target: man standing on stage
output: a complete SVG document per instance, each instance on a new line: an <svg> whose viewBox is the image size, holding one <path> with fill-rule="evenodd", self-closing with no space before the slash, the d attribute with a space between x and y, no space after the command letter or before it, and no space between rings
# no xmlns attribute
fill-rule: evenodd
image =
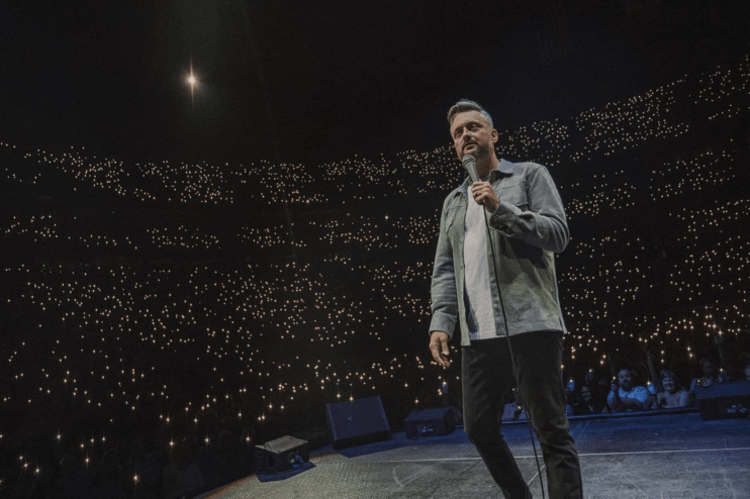
<svg viewBox="0 0 750 499"><path fill-rule="evenodd" d="M559 303L553 254L564 250L569 240L567 221L559 194L547 169L535 163L513 163L497 158L494 145L499 139L490 115L476 102L461 100L448 111L450 131L458 157L475 162L478 182L471 183L469 177L446 197L443 206L432 280L432 315L429 346L435 361L444 368L450 365L448 343L458 322L461 334L463 403L465 429L506 498L523 499L531 497L530 490L500 432L500 421L505 396L517 382L540 441L545 462L550 498L583 498L580 465L566 416L566 399L561 371L562 357L562 338L565 328Z"/></svg>

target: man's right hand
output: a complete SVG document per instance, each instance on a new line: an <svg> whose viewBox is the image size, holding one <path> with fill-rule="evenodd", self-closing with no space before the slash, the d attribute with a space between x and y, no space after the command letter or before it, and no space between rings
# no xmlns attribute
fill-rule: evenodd
<svg viewBox="0 0 750 499"><path fill-rule="evenodd" d="M445 368L449 367L451 362L448 357L450 352L448 344L449 336L446 332L440 331L432 331L430 337L429 348L435 361L441 366Z"/></svg>

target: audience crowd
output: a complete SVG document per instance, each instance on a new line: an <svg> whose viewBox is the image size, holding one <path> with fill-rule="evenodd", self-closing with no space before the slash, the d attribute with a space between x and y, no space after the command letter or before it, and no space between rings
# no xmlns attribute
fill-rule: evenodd
<svg viewBox="0 0 750 499"><path fill-rule="evenodd" d="M380 394L391 425L398 428L409 411L446 403L460 406L460 361L445 371L431 363L427 346L430 277L442 197L465 176L449 146L306 166L292 164L128 163L74 149L61 153L4 143L0 145L0 183L6 193L0 218L0 347L0 411L0 497L181 497L209 490L253 472L253 446L283 435L325 427L325 404ZM750 376L748 280L750 276L750 198L742 186L748 182L750 56L734 66L687 77L622 102L615 102L571 117L500 132L499 156L547 164L560 187L572 234L571 246L557 258L559 286L568 327L564 363L570 415L695 407L695 400L718 384L747 381ZM524 418L520 392L507 406L507 419Z"/></svg>

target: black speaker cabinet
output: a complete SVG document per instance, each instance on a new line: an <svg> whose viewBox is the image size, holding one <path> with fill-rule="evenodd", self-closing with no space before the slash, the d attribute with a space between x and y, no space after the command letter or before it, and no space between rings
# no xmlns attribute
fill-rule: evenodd
<svg viewBox="0 0 750 499"><path fill-rule="evenodd" d="M389 439L390 435L390 427L379 396L375 396L341 403L327 404L327 422L330 440L334 449L339 449Z"/></svg>
<svg viewBox="0 0 750 499"><path fill-rule="evenodd" d="M439 408L435 408L412 411L404 420L405 431L408 438L414 438L424 436L447 435L455 430L456 416L453 407L443 407Z"/></svg>
<svg viewBox="0 0 750 499"><path fill-rule="evenodd" d="M699 387L695 392L701 417L702 420L742 417L747 417L750 409L750 382L739 382L735 383L721 383L715 384L708 388Z"/></svg>
<svg viewBox="0 0 750 499"><path fill-rule="evenodd" d="M308 442L291 436L285 436L268 442L263 445L256 445L255 452L255 463L256 473L265 474L270 474L285 471L309 461L309 449Z"/></svg>

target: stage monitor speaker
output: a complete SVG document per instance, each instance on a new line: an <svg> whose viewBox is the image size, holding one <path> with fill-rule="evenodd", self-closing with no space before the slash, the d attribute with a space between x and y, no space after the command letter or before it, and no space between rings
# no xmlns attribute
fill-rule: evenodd
<svg viewBox="0 0 750 499"><path fill-rule="evenodd" d="M455 430L456 420L456 415L454 407L442 407L440 408L435 408L412 411L404 420L405 431L407 438L414 438L422 436L430 436L445 435L449 434Z"/></svg>
<svg viewBox="0 0 750 499"><path fill-rule="evenodd" d="M389 439L390 435L390 427L379 396L375 396L341 403L327 404L327 421L330 440L334 449L339 449Z"/></svg>
<svg viewBox="0 0 750 499"><path fill-rule="evenodd" d="M715 384L708 388L699 387L695 392L701 417L704 420L730 418L737 418L748 417L750 409L750 382L738 382L736 383L721 383Z"/></svg>
<svg viewBox="0 0 750 499"><path fill-rule="evenodd" d="M256 473L263 474L270 474L285 471L303 464L309 460L309 449L308 442L291 436L285 436L268 442L263 445L256 445L255 452L255 463Z"/></svg>

